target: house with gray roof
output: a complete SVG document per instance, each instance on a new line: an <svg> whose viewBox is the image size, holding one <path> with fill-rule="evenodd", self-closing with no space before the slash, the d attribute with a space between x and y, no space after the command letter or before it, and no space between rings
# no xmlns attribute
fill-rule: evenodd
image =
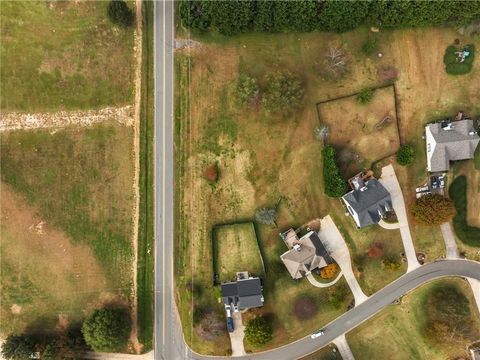
<svg viewBox="0 0 480 360"><path fill-rule="evenodd" d="M354 189L343 196L342 199L350 214L354 220L358 228L362 228L370 225L377 224L384 216L388 212L393 210L392 202L390 194L376 178L371 177L370 179L365 182L360 178L353 182L354 186Z"/></svg>
<svg viewBox="0 0 480 360"><path fill-rule="evenodd" d="M474 158L475 149L480 141L480 138L473 125L473 120L467 119L453 122L445 121L427 125L425 133L427 156L427 167L429 172L440 172L449 171L450 161L464 160Z"/></svg>
<svg viewBox="0 0 480 360"><path fill-rule="evenodd" d="M280 257L293 279L299 279L305 276L313 270L324 267L334 262L333 261L318 235L315 231L311 231L299 238L295 230L290 229L280 235L287 246L289 250L280 256Z"/></svg>
<svg viewBox="0 0 480 360"><path fill-rule="evenodd" d="M247 276L238 276L236 281L221 284L222 301L224 305L230 305L235 311L239 311L263 306L264 301L263 292L261 281L258 277L251 277ZM246 273L238 273L242 275Z"/></svg>

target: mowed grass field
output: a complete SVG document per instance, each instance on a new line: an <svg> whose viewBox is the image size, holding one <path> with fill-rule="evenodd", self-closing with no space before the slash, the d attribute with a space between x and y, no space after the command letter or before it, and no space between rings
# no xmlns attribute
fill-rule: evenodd
<svg viewBox="0 0 480 360"><path fill-rule="evenodd" d="M480 316L476 307L471 289L467 281L456 278L438 280L424 285L403 297L400 305L394 305L390 306L374 317L347 334L347 340L356 359L389 359L396 360L447 359L468 358L469 356L464 348L474 341L478 340L480 325ZM468 298L469 302L468 306L472 324L462 324L473 331L467 339L456 338L452 341L435 343L426 337L427 323L426 312L433 309L425 309L427 296L434 290L443 289L450 286L456 288Z"/></svg>
<svg viewBox="0 0 480 360"><path fill-rule="evenodd" d="M372 163L395 153L400 145L396 116L394 90L392 85L374 90L372 101L366 104L360 104L355 95L350 96L317 105L320 122L329 127L330 133L327 142L335 147L339 153L338 160L345 176L349 177L366 168L370 168ZM380 127L380 123L388 115L391 120ZM379 125L378 130L375 125Z"/></svg>
<svg viewBox="0 0 480 360"><path fill-rule="evenodd" d="M245 223L241 224L237 224L218 226L213 229L213 237L215 252L215 263L220 282L234 281L236 272L243 271L247 271L253 276L257 276L264 277L265 273L263 262L257 241L254 225L253 223Z"/></svg>
<svg viewBox="0 0 480 360"><path fill-rule="evenodd" d="M66 109L86 109L130 103L133 101L133 30L113 26L106 16L107 1L94 2L90 1L1 1L0 8L2 41L0 47L0 73L2 80L0 90L0 108L9 111L40 111Z"/></svg>
<svg viewBox="0 0 480 360"><path fill-rule="evenodd" d="M212 294L212 229L215 224L229 221L253 219L256 209L277 204L280 198L278 227L259 225L257 233L266 269L264 311L277 315L278 307L269 311L269 302L288 294L289 300L303 294L302 282L292 281L278 256L287 249L278 237L279 232L291 226L295 227L330 213L342 219L341 224L349 220L337 200L328 199L323 195L321 169L321 143L315 139L314 131L319 125L315 106L318 102L353 93L365 87L376 87L386 84L379 71L382 66L392 66L398 70L397 88L400 135L417 148L417 158L414 165L408 169L396 167L408 206L414 198L414 187L425 178L425 159L422 136L424 123L437 114L459 107L469 110L479 104L478 84L474 80L480 69L477 61L471 74L453 78L444 73L442 59L445 48L456 38L464 39L452 29L387 30L374 35L364 28L340 35L323 33L299 34L247 34L230 38L208 34L194 37L203 43L200 48L178 51L175 58L176 84L175 134L176 154L176 213L175 238L178 255L175 266L178 285L178 301L187 342L200 353L221 354L228 352L229 344L212 343L191 335L193 326L191 303L184 286L193 279ZM299 74L305 85L304 105L289 115L265 113L261 105L243 108L236 102L235 81L241 71L256 78L262 89L267 74L278 70L287 70ZM364 257L373 238L383 241L386 252L398 257L403 250L399 232L371 228L365 233L355 230L352 223L343 224L353 256ZM383 270L380 260L367 258L358 276L366 292L374 292L405 272L405 264L397 271ZM347 75L335 80L325 75L325 56L331 43L340 43L347 52L349 63ZM292 312L287 307L283 315L273 320L276 341L267 346L280 345L297 338ZM365 56L361 51L362 43L372 37L377 38L383 58ZM213 187L202 176L206 166L215 162L219 164L220 178ZM313 324L304 324L302 331L314 330Z"/></svg>
<svg viewBox="0 0 480 360"><path fill-rule="evenodd" d="M46 331L54 329L51 319L65 313L81 318L95 302L110 301L126 302L131 293L132 256L131 237L132 230L131 213L133 199L132 180L133 176L132 129L118 125L113 121L92 128L60 130L56 132L40 131L31 132L19 131L1 134L1 155L2 205L2 230L6 236L2 240L2 308L2 314L10 313L13 305L25 305L20 313L2 317L12 321L2 321L2 332L9 330L21 331L32 322L49 320L42 329Z"/></svg>

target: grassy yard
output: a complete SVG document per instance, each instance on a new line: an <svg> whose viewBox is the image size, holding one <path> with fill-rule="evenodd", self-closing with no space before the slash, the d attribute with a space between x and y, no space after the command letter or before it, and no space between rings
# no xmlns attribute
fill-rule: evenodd
<svg viewBox="0 0 480 360"><path fill-rule="evenodd" d="M152 349L154 312L154 260L153 256L154 236L153 202L154 198L153 189L153 146L154 124L153 101L154 94L153 61L153 2L143 2L144 21L143 26L143 36L142 79L140 135L140 163L139 186L140 201L139 206L138 255L137 277L138 339L143 345L144 352Z"/></svg>
<svg viewBox="0 0 480 360"><path fill-rule="evenodd" d="M264 277L265 272L263 262L257 241L254 225L253 223L240 223L231 225L216 226L213 231L214 262L220 283L234 280L236 272L243 271L247 271L254 276Z"/></svg>
<svg viewBox="0 0 480 360"><path fill-rule="evenodd" d="M2 1L0 4L2 41L0 48L0 72L2 80L0 102L2 110L13 111L38 111L81 108L86 109L130 103L133 99L133 29L126 30L112 25L106 16L107 1L98 2L12 1Z"/></svg>
<svg viewBox="0 0 480 360"><path fill-rule="evenodd" d="M90 128L62 130L52 133L46 131L5 133L1 135L1 177L6 186L2 188L2 207L9 189L19 194L21 200L32 209L28 211L35 216L36 223L12 225L12 229L7 231L6 251L2 253L2 271L8 275L2 276L2 286L10 281L10 274L14 274L16 287L36 287L38 296L32 298L31 306L33 313L25 312L21 316L31 316L42 322L42 312L56 311L55 303L53 309L35 308L37 300L41 302L43 298L78 297L78 307L86 309L90 303L81 299L85 296L76 292L84 293L93 298L109 297L126 299L130 295L131 285L131 222L133 159L131 154L132 130L112 122ZM28 233L36 229L35 225L42 223L60 235L63 242L58 242L54 237L44 236L45 247L42 251L64 249L66 256L73 259L63 267L48 256L41 260L43 267L48 266L50 272L60 272L71 284L72 292L58 284L47 291L43 284L55 284L48 271L42 272L42 267L36 268L28 261L33 254L29 251L22 251L22 237L28 237ZM78 284L76 280L84 267L93 262L96 267L89 270L97 272L102 281L96 285L94 275L90 281L86 271L86 282ZM15 320L12 324L4 320L1 326L19 330L27 323ZM77 248L92 258L83 266ZM12 296L8 287L2 294L2 300ZM2 301L2 309L8 305L8 301ZM76 312L76 316L82 316L82 312ZM48 325L44 330L53 330Z"/></svg>
<svg viewBox="0 0 480 360"><path fill-rule="evenodd" d="M317 105L321 122L329 127L330 131L328 143L338 148L338 156L339 162L345 176L349 177L366 168L370 168L372 163L395 153L400 145L397 124L394 92L393 85L374 90L372 101L366 104L360 104L354 95L323 103ZM375 128L386 116L390 116L392 122L386 123L379 129Z"/></svg>
<svg viewBox="0 0 480 360"><path fill-rule="evenodd" d="M205 297L215 302L214 289L211 285L213 277L211 233L214 225L228 221L250 221L258 208L276 205L280 199L278 227L257 226L257 234L266 269L264 312L274 312L267 303L288 293L290 298L302 295L303 282L292 282L278 256L287 249L277 235L280 231L292 226L298 226L332 212L349 243L353 258L364 261L358 274L363 288L368 293L374 292L402 274L406 269L405 263L396 271L383 269L381 260L365 256L373 240L382 242L385 254L400 258L403 247L398 230L388 231L375 227L358 232L337 201L326 198L323 193L320 160L321 143L315 139L314 131L319 125L315 105L320 101L357 92L364 87L376 87L390 82L382 76L382 67L394 67L398 72L397 87L400 136L417 149L416 162L399 176L408 207L414 197L414 188L426 179L423 135L423 125L433 118L462 109L469 111L480 103L479 87L473 80L480 68L477 61L471 74L462 77L450 78L444 73L442 58L445 45L461 35L449 29L385 30L377 34L370 34L366 28L340 35L323 33L299 34L247 34L228 38L212 34L197 36L203 47L178 51L175 57L176 84L175 113L176 178L175 240L177 254L175 268L178 287L178 303L188 344L199 352L222 354L228 352L228 343L202 341L193 330L195 326L192 316L195 311L185 289L192 279L204 289ZM260 104L243 107L236 101L236 79L240 73L256 78L263 89L267 75L278 70L287 70L299 74L305 86L304 106L289 115L267 113ZM325 74L325 58L328 47L335 43L342 45L350 61L345 77L333 79ZM269 346L280 345L297 338L294 315L288 309L273 322L277 337ZM372 35L377 38L383 58L367 57L361 53L361 44ZM213 163L219 164L220 178L213 186L203 178L204 168ZM301 331L313 330L313 324L307 324ZM320 307L319 316L327 316Z"/></svg>
<svg viewBox="0 0 480 360"><path fill-rule="evenodd" d="M382 358L395 360L412 359L445 359L468 358L465 346L478 339L480 326L480 316L476 308L472 293L468 283L464 280L451 278L439 280L426 284L403 297L400 305L393 305L383 310L382 312L347 334L347 339L356 359L377 359ZM470 329L470 334L464 338L455 337L452 341L441 341L440 337L436 342L426 337L428 317L435 309L435 305L429 305L426 299L435 291L453 288L465 295L469 302L468 309L459 309L470 311L471 324L463 323L465 328Z"/></svg>
<svg viewBox="0 0 480 360"><path fill-rule="evenodd" d="M342 360L342 358L334 344L329 344L329 345L311 354L301 358L301 359L298 360Z"/></svg>

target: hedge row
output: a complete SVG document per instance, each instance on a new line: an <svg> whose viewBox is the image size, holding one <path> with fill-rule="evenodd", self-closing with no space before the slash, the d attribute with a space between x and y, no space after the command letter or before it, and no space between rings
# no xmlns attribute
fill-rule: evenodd
<svg viewBox="0 0 480 360"><path fill-rule="evenodd" d="M468 225L467 220L467 196L466 192L467 180L465 176L459 176L451 183L449 190L449 196L454 202L456 209L456 215L453 220L453 224L456 235L464 243L471 246L480 247L480 228Z"/></svg>
<svg viewBox="0 0 480 360"><path fill-rule="evenodd" d="M411 27L420 26L459 25L468 23L480 16L480 2L474 1L397 1L377 0L355 1L315 0L282 1L260 0L240 0L220 1L198 0L185 0L180 3L179 11L183 26L198 30L215 30L226 35L232 35L251 31L270 32L308 32L316 30L334 32L345 32L362 25L389 27L395 27L406 26Z"/></svg>
<svg viewBox="0 0 480 360"><path fill-rule="evenodd" d="M346 192L347 188L345 181L340 174L340 171L336 163L336 152L333 146L328 145L323 148L322 153L323 165L323 169L324 191L327 196L337 198L342 196Z"/></svg>

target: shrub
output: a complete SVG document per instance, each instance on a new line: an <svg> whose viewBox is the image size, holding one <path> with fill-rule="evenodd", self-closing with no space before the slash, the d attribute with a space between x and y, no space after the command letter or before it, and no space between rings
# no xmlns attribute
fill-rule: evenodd
<svg viewBox="0 0 480 360"><path fill-rule="evenodd" d="M279 112L280 111L290 111L300 106L305 92L302 82L298 76L290 72L278 72L278 71L267 76L265 88L262 101L265 108L269 111Z"/></svg>
<svg viewBox="0 0 480 360"><path fill-rule="evenodd" d="M276 208L261 208L256 211L255 216L255 220L260 223L263 224L268 225L272 225L276 226L276 223L278 216Z"/></svg>
<svg viewBox="0 0 480 360"><path fill-rule="evenodd" d="M34 339L30 336L24 335L9 335L5 340L5 341L2 345L1 353L4 358L14 360L22 360L31 359L36 350L36 343Z"/></svg>
<svg viewBox="0 0 480 360"><path fill-rule="evenodd" d="M335 309L339 309L345 301L345 297L347 297L350 292L348 288L348 286L345 282L341 282L343 283L338 284L327 289L328 297L330 303Z"/></svg>
<svg viewBox="0 0 480 360"><path fill-rule="evenodd" d="M461 241L470 246L480 247L480 228L471 226L467 223L467 180L465 176L459 176L451 183L449 190L449 196L453 199L456 210L456 214L453 220L453 226L456 234Z"/></svg>
<svg viewBox="0 0 480 360"><path fill-rule="evenodd" d="M374 90L370 88L363 88L358 94L356 98L359 103L361 104L365 104L369 103L372 99L374 94Z"/></svg>
<svg viewBox="0 0 480 360"><path fill-rule="evenodd" d="M411 212L415 220L420 224L430 226L435 226L451 220L455 214L455 208L452 200L438 194L428 194L417 199L411 209Z"/></svg>
<svg viewBox="0 0 480 360"><path fill-rule="evenodd" d="M270 324L266 320L264 317L257 317L247 322L244 333L245 333L245 339L251 344L255 346L260 346L265 344L272 340L272 328Z"/></svg>
<svg viewBox="0 0 480 360"><path fill-rule="evenodd" d="M212 183L213 183L217 182L219 175L219 170L217 162L206 167L203 174L204 178L208 181Z"/></svg>
<svg viewBox="0 0 480 360"><path fill-rule="evenodd" d="M123 309L97 309L83 322L82 330L86 343L96 351L111 352L122 350L126 345L129 337L131 326L130 319L127 312Z"/></svg>
<svg viewBox="0 0 480 360"><path fill-rule="evenodd" d="M367 253L368 256L372 258L377 259L383 256L384 253L383 248L383 244L375 241L376 242L373 242L369 249Z"/></svg>
<svg viewBox="0 0 480 360"><path fill-rule="evenodd" d="M401 266L401 264L398 260L393 257L388 256L390 257L385 257L382 261L382 266L383 264L384 268L392 271L398 270Z"/></svg>
<svg viewBox="0 0 480 360"><path fill-rule="evenodd" d="M247 75L240 75L237 80L237 84L236 89L237 95L239 102L243 105L247 105L252 103L258 98L259 92L259 88L257 80Z"/></svg>
<svg viewBox="0 0 480 360"><path fill-rule="evenodd" d="M473 63L475 54L475 48L473 44L471 44L464 47L458 48L453 45L448 46L446 50L444 55L444 59L445 69L448 74L455 75L461 75L469 73L473 67ZM470 52L469 56L465 58L464 62L457 62L457 57L455 53L456 51L468 50Z"/></svg>
<svg viewBox="0 0 480 360"><path fill-rule="evenodd" d="M201 312L201 315L196 315L197 317L196 321L198 324L195 328L196 333L205 341L215 341L223 335L224 335L226 331L226 327L225 322L217 311L211 310L206 309Z"/></svg>
<svg viewBox="0 0 480 360"><path fill-rule="evenodd" d="M368 38L363 44L362 47L362 51L365 55L369 56L373 54L378 48L377 39L372 38Z"/></svg>
<svg viewBox="0 0 480 360"><path fill-rule="evenodd" d="M335 262L324 267L320 270L320 277L323 279L330 279L334 277L338 273L339 269L338 265Z"/></svg>
<svg viewBox="0 0 480 360"><path fill-rule="evenodd" d="M134 21L134 15L132 11L128 6L123 0L111 0L107 8L107 14L110 20L115 24L120 25L124 27L128 27L133 25Z"/></svg>
<svg viewBox="0 0 480 360"><path fill-rule="evenodd" d="M414 148L410 145L401 145L396 155L396 158L399 165L405 166L410 165L413 161L415 157L415 152Z"/></svg>
<svg viewBox="0 0 480 360"><path fill-rule="evenodd" d="M293 310L296 317L300 320L307 320L312 318L318 311L318 306L314 298L308 295L304 295L297 298L294 303L294 308Z"/></svg>
<svg viewBox="0 0 480 360"><path fill-rule="evenodd" d="M340 174L340 171L336 163L335 157L336 153L335 149L330 145L326 145L322 150L323 167L323 171L324 191L327 196L336 198L342 196L346 191L346 183Z"/></svg>

